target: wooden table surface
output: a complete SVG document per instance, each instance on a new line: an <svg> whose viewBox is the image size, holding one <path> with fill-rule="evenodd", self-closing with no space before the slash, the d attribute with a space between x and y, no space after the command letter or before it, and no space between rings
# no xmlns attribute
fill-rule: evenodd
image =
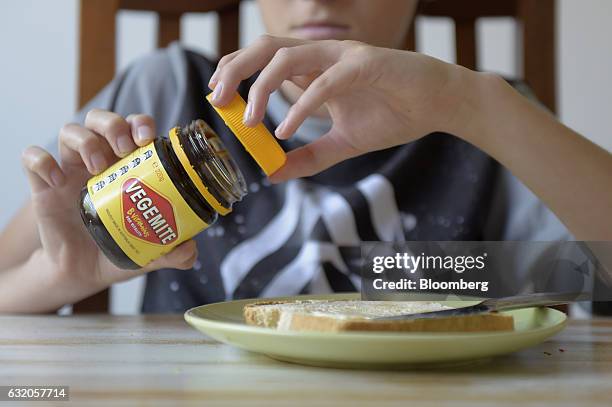
<svg viewBox="0 0 612 407"><path fill-rule="evenodd" d="M278 362L263 356L242 351L209 339L186 324L180 316L0 316L0 385L69 385L72 405L159 405L289 405L313 405L356 406L360 405L477 406L531 405L544 406L612 406L612 319L575 320L560 334L540 346L510 355L457 368L404 371L364 371L315 368ZM46 402L30 403L39 406Z"/></svg>

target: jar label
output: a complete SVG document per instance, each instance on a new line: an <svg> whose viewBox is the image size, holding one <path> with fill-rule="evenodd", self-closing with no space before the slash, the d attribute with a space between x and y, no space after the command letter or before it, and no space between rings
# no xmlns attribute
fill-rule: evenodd
<svg viewBox="0 0 612 407"><path fill-rule="evenodd" d="M172 250L177 245L199 233L208 226L187 204L173 183L161 162L153 143L136 150L100 174L91 178L86 185L94 206L102 222L112 237L128 257L138 265L143 266Z"/></svg>

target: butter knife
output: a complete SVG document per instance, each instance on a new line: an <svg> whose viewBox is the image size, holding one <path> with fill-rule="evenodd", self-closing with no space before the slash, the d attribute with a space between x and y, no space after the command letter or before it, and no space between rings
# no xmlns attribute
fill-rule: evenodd
<svg viewBox="0 0 612 407"><path fill-rule="evenodd" d="M397 315L371 318L373 320L387 321L398 320L407 320L461 316L481 314L497 311L505 311L523 308L552 306L564 304L577 300L582 293L538 293L499 298L495 298L487 299L476 304L468 306L437 311L433 311L421 313Z"/></svg>

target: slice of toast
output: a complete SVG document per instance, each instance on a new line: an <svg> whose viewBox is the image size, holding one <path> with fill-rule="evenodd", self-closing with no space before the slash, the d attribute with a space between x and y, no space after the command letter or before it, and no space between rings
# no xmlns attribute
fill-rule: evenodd
<svg viewBox="0 0 612 407"><path fill-rule="evenodd" d="M300 301L261 301L246 305L242 311L247 324L271 328L283 331L317 331L330 332L353 331L386 331L409 332L466 332L489 331L513 331L513 317L497 313L428 319L385 321L372 320L376 317L434 311L450 308L439 303L418 301L412 302L341 300L335 301L321 300L304 300Z"/></svg>

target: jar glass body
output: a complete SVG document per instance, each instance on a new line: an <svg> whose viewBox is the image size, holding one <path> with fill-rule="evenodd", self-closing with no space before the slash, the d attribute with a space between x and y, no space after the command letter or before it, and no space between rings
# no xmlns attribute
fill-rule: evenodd
<svg viewBox="0 0 612 407"><path fill-rule="evenodd" d="M188 127L173 129L175 138L171 141L167 138L159 138L149 145L141 148L129 156L124 158L99 176L93 178L81 192L79 203L81 217L88 231L103 253L117 266L124 269L138 269L144 265L136 262L129 254L129 240L136 241L136 245L145 245L145 249L154 251L150 259L159 257L180 243L189 239L217 221L220 209L224 213L231 211L232 205L246 194L244 178L216 134L203 121L194 121ZM149 223L156 226L154 215L164 211L151 206L155 201L145 197L145 192L136 189L134 181L126 187L126 180L146 179L154 176L153 170L168 178L164 182L171 183L174 194L174 202L161 193L157 195L154 188L147 190L159 200L166 201L169 212L177 239L165 248L158 240L150 244L144 239L152 240L155 236L154 230L146 224L147 214ZM122 199L121 212L109 222L107 206ZM130 167L150 157L155 161L152 166L141 166L137 177L130 175ZM187 211L191 217L197 216L196 222L186 222L195 225L182 233L181 222ZM96 187L101 186L108 189L103 199L92 197ZM126 191L137 191L131 195L133 201L135 196L141 199L135 204L129 201ZM173 235L168 232L172 228L168 228L163 232L167 239ZM134 238L134 231L145 234ZM123 228L125 233L116 234L119 228ZM148 210L138 213L136 207ZM178 210L178 200L183 210ZM144 174L142 168L148 168ZM118 242L123 242L123 249Z"/></svg>

